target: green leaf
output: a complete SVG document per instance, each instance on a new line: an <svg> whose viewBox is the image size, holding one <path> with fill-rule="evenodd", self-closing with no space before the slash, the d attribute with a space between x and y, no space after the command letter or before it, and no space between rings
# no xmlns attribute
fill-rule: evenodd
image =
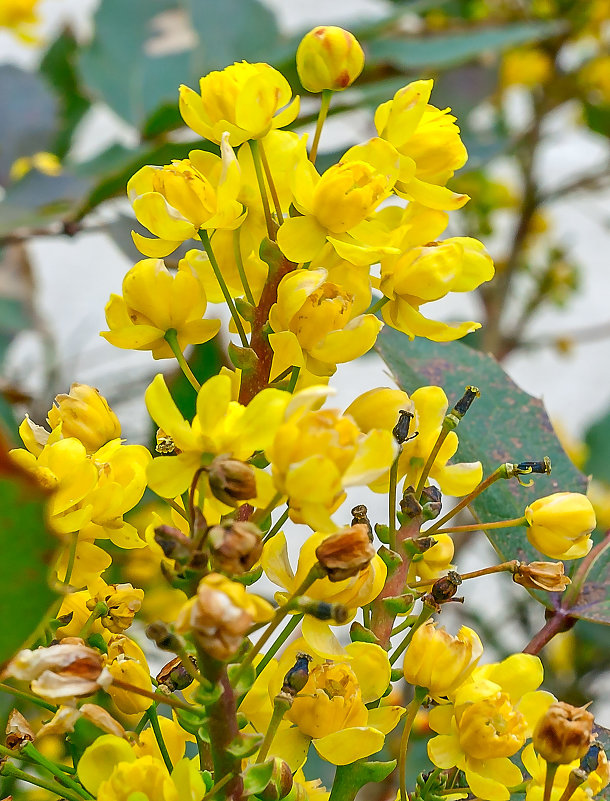
<svg viewBox="0 0 610 801"><path fill-rule="evenodd" d="M38 152L51 150L58 132L57 111L57 103L50 90L38 75L21 70L13 66L5 65L0 67L0 185L6 185L9 181L9 171L16 159L23 156L30 156Z"/></svg>
<svg viewBox="0 0 610 801"><path fill-rule="evenodd" d="M274 764L274 760L270 760L264 763L252 765L247 768L243 775L243 780L244 784L243 795L248 796L254 795L263 791L269 784L273 772Z"/></svg>
<svg viewBox="0 0 610 801"><path fill-rule="evenodd" d="M251 756L259 750L264 738L264 734L253 732L251 733L243 733L236 736L227 747L227 751L236 758L242 759ZM269 782L267 781L263 787ZM253 792L257 792L255 789Z"/></svg>
<svg viewBox="0 0 610 801"><path fill-rule="evenodd" d="M610 539L605 539L598 543L585 559L589 566L582 586L575 601L571 604L569 612L572 616L588 620L592 622L610 625L610 586L607 579L610 574ZM573 580L578 581L578 572Z"/></svg>
<svg viewBox="0 0 610 801"><path fill-rule="evenodd" d="M402 70L414 70L432 66L439 67L453 66L467 62L487 51L495 53L505 49L548 38L557 34L563 30L564 24L558 21L546 21L513 24L501 27L487 27L469 31L425 36L419 35L417 39L404 37L396 38L380 38L369 43L367 50L367 63L385 63Z"/></svg>
<svg viewBox="0 0 610 801"><path fill-rule="evenodd" d="M78 51L78 44L74 35L71 30L67 27L51 45L42 59L39 70L54 90L58 97L60 113L60 129L52 149L57 154L59 158L63 158L69 150L74 130L90 106L90 101L81 88L79 78L76 71L76 62Z"/></svg>
<svg viewBox="0 0 610 801"><path fill-rule="evenodd" d="M369 762L365 760L359 760L350 764L337 766L334 783L329 801L352 801L360 789L370 782L379 783L385 780L396 767L396 760L385 762Z"/></svg>
<svg viewBox="0 0 610 801"><path fill-rule="evenodd" d="M482 393L458 427L459 447L455 460L466 462L481 460L485 477L502 463L551 458L552 472L550 476L538 476L530 488L521 487L516 480L500 480L475 500L472 507L479 520L490 521L522 517L526 505L538 498L559 491L585 492L587 479L571 462L557 439L542 402L522 391L508 376L494 358L468 347L460 342L436 343L418 338L411 343L404 334L386 327L378 338L377 350L392 372L399 386L409 393L422 386L433 384L443 387L451 405L461 397L466 385L478 386ZM487 532L493 546L503 560L516 558L525 561L540 560L541 556L529 543L522 527Z"/></svg>
<svg viewBox="0 0 610 801"><path fill-rule="evenodd" d="M588 473L592 474L594 478L610 484L610 410L605 416L590 426L585 436L585 442L589 450L588 455L584 469Z"/></svg>
<svg viewBox="0 0 610 801"><path fill-rule="evenodd" d="M32 635L55 598L48 581L49 566L58 542L46 527L44 511L46 496L29 474L16 466L9 456L4 442L0 440L0 535L2 558L0 562L0 606L3 610L3 623L0 627L0 665L12 657L15 653Z"/></svg>
<svg viewBox="0 0 610 801"><path fill-rule="evenodd" d="M228 666L228 676L230 681L237 696L245 695L252 686L256 678L256 671L254 666L249 665L245 671L242 671L241 664L234 664ZM239 676L237 683L235 683L235 676Z"/></svg>

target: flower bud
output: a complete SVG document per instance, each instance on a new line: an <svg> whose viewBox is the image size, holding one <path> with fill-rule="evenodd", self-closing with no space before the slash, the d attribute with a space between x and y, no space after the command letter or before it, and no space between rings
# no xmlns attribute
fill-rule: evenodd
<svg viewBox="0 0 610 801"><path fill-rule="evenodd" d="M534 562L527 564L519 564L513 576L513 581L518 584L527 588L545 590L549 592L563 592L571 582L570 578L564 575L564 566L563 562Z"/></svg>
<svg viewBox="0 0 610 801"><path fill-rule="evenodd" d="M368 508L363 504L359 504L351 509L352 517L351 525L362 524L366 525L368 532L370 541L373 542L373 531L368 514Z"/></svg>
<svg viewBox="0 0 610 801"><path fill-rule="evenodd" d="M316 556L320 564L327 573L327 576L331 582L337 582L357 575L366 568L375 555L375 550L369 539L367 524L357 524L327 537L316 549Z"/></svg>
<svg viewBox="0 0 610 801"><path fill-rule="evenodd" d="M240 575L250 570L260 558L262 551L262 542L261 531L255 524L245 521L227 520L211 528L208 535L208 540L213 562L215 568L229 574Z"/></svg>
<svg viewBox="0 0 610 801"><path fill-rule="evenodd" d="M267 621L273 616L273 608L264 600L247 592L244 586L217 573L210 573L200 581L196 596L185 604L179 614L176 623L176 630L181 633L190 632L201 648L214 658L220 660L227 660L237 652L253 623Z"/></svg>
<svg viewBox="0 0 610 801"><path fill-rule="evenodd" d="M483 652L482 644L476 632L467 627L461 627L456 637L452 636L442 628L438 629L432 621L428 621L419 627L415 632L405 654L404 663L404 675L406 680L413 685L427 688L431 696L441 696L453 691L467 679L477 664Z"/></svg>
<svg viewBox="0 0 610 801"><path fill-rule="evenodd" d="M69 394L60 394L56 396L55 402L48 415L48 421L53 429L61 423L62 427L62 434L64 438L75 437L83 444L89 453L95 452L110 440L115 439L121 435L121 428L118 419L106 400L97 389L85 384L72 383Z"/></svg>
<svg viewBox="0 0 610 801"><path fill-rule="evenodd" d="M558 559L571 559L580 558L587 554L591 547L590 533L596 527L596 517L592 504L585 495L569 492L560 492L538 499L525 509L525 517L528 525L527 536L532 545L545 555Z"/></svg>
<svg viewBox="0 0 610 801"><path fill-rule="evenodd" d="M238 506L238 502L255 498L257 493L256 488L255 472L252 466L239 460L219 457L210 464L208 475L211 491L217 499L230 506Z"/></svg>
<svg viewBox="0 0 610 801"><path fill-rule="evenodd" d="M533 745L537 752L548 762L558 764L567 764L575 760L584 757L590 746L594 716L582 707L576 707L564 702L557 702L550 705L544 715L539 721L533 734Z"/></svg>
<svg viewBox="0 0 610 801"><path fill-rule="evenodd" d="M364 53L357 39L349 32L337 26L318 26L305 35L299 44L296 55L297 70L303 87L309 92L318 93L324 90L341 91L350 86L361 73L364 65Z"/></svg>
<svg viewBox="0 0 610 801"><path fill-rule="evenodd" d="M6 727L6 746L10 749L18 750L28 742L33 742L35 738L34 732L28 722L24 717L17 709L13 709L10 713Z"/></svg>
<svg viewBox="0 0 610 801"><path fill-rule="evenodd" d="M163 667L156 677L157 682L164 687L170 692L174 692L177 690L182 690L189 686L192 682L193 678L186 670L180 657L176 657ZM189 655L188 657L191 661L195 669L197 668L196 660Z"/></svg>
<svg viewBox="0 0 610 801"><path fill-rule="evenodd" d="M169 525L164 524L154 529L154 537L155 541L162 549L165 557L172 559L180 564L185 565L190 561L193 554L193 541L177 528Z"/></svg>
<svg viewBox="0 0 610 801"><path fill-rule="evenodd" d="M430 593L437 605L451 600L456 593L458 588L461 584L462 580L458 573L454 571L449 571L447 575L440 578L433 584Z"/></svg>
<svg viewBox="0 0 610 801"><path fill-rule="evenodd" d="M293 785L292 773L288 764L282 758L276 757L273 760L273 769L270 780L265 789L256 794L263 801L279 801L287 796L291 790Z"/></svg>

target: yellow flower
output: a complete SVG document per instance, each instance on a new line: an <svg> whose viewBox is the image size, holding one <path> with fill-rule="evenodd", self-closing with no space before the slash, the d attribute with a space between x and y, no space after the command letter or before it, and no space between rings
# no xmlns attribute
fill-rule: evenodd
<svg viewBox="0 0 610 801"><path fill-rule="evenodd" d="M528 744L522 751L521 758L524 766L532 778L527 782L526 801L542 801L544 794L544 789L547 767L546 761L540 756L536 754L533 744ZM610 773L608 761L604 750L600 748L597 768L588 774L587 778L575 791L571 797L572 801L588 801L599 794L603 788L607 787L610 781ZM551 796L551 801L559 801L567 785L571 771L579 768L579 760L574 760L573 762L559 766L555 775Z"/></svg>
<svg viewBox="0 0 610 801"><path fill-rule="evenodd" d="M106 400L97 389L86 384L72 383L69 394L60 394L55 397L55 401L48 414L47 420L53 430L61 424L62 438L74 437L82 442L88 452L92 453L96 451L109 441L121 436L121 427L118 419Z"/></svg>
<svg viewBox="0 0 610 801"><path fill-rule="evenodd" d="M577 759L582 759L588 751L593 732L594 716L583 707L576 707L564 702L557 702L548 707L544 716L540 718L533 734L533 744L537 752L548 762L559 764L567 764Z"/></svg>
<svg viewBox="0 0 610 801"><path fill-rule="evenodd" d="M144 594L143 590L134 588L128 583L107 585L101 580L99 585L95 587L87 606L88 610L93 611L97 603L104 603L108 608L107 613L100 617L100 621L107 630L115 634L123 633L132 623L136 612L139 611Z"/></svg>
<svg viewBox="0 0 610 801"><path fill-rule="evenodd" d="M267 458L271 461L273 477L279 491L288 496L291 519L295 522L304 523L321 532L332 532L337 528L330 516L344 501L346 487L369 485L388 470L394 458L397 446L390 431L371 429L364 435L349 414L341 415L337 409L310 410L312 401L329 391L322 387L314 387L296 394L285 415L285 422L278 428L272 443L266 449Z"/></svg>
<svg viewBox="0 0 610 801"><path fill-rule="evenodd" d="M178 763L184 756L187 741L195 742L195 737L184 730L175 719L159 716L158 720L164 742L167 748L172 764ZM133 747L137 757L150 756L162 761L162 755L152 726L141 732L138 743Z"/></svg>
<svg viewBox="0 0 610 801"><path fill-rule="evenodd" d="M509 759L519 751L554 698L548 693L536 690L543 678L542 664L536 656L516 653L502 662L476 667L469 679L452 694L452 703L440 705L429 711L429 725L439 735L428 741L428 754L434 765L443 768L457 767L465 772L466 780L474 796L491 801L507 801L510 797L509 789L522 781L521 770Z"/></svg>
<svg viewBox="0 0 610 801"><path fill-rule="evenodd" d="M309 92L318 93L324 90L341 91L350 86L361 73L364 65L364 54L358 40L349 32L337 26L318 26L305 35L297 48L296 61L299 78L304 88Z"/></svg>
<svg viewBox="0 0 610 801"><path fill-rule="evenodd" d="M190 151L188 159L173 160L171 164L160 167L147 165L136 172L127 184L127 193L133 205L136 218L158 238L152 240L133 232L134 243L144 255L158 258L168 255L186 240L199 237L199 230L232 229L238 228L244 217L242 206L237 200L240 188L240 170L234 152L228 144L226 134L222 140L221 148L222 158L210 152L199 150Z"/></svg>
<svg viewBox="0 0 610 801"><path fill-rule="evenodd" d="M382 257L379 288L388 301L381 309L384 322L411 337L420 336L436 341L453 341L480 327L479 323L468 321L452 325L426 318L419 309L422 305L441 299L451 292L470 292L494 276L494 263L479 240L468 237L455 237L437 241L447 224L447 214L412 203L404 211L395 206L384 209L378 214L378 222L384 237L399 249L400 254Z"/></svg>
<svg viewBox="0 0 610 801"><path fill-rule="evenodd" d="M604 104L610 103L610 55L600 55L593 58L582 67L578 75L579 82L583 85L586 90L591 93L593 102L600 101Z"/></svg>
<svg viewBox="0 0 610 801"><path fill-rule="evenodd" d="M390 678L390 667L387 654L380 646L362 642L351 643L345 647L342 657L331 662L316 650L308 640L301 638L286 648L279 662L272 660L262 672L244 700L240 708L258 731L265 731L272 712L271 700L279 692L285 675L294 665L297 653L306 653L312 657L309 667L309 679L302 692L297 695L271 746L270 755L282 757L294 771L303 764L311 740L322 758L336 765L343 765L378 752L383 746L385 735L394 729L405 710L399 706L381 706L368 710L366 705L381 698L388 686Z"/></svg>
<svg viewBox="0 0 610 801"><path fill-rule="evenodd" d="M109 640L106 668L112 677L148 691L152 691L152 686L149 669L144 653L134 641L123 635L116 635ZM127 714L140 714L149 708L153 701L145 696L117 687L111 684L107 690L118 709Z"/></svg>
<svg viewBox="0 0 610 801"><path fill-rule="evenodd" d="M281 73L264 63L250 63L243 61L229 66L223 70L211 72L200 79L200 95L184 85L180 86L180 110L185 123L197 134L219 144L225 132L229 133L228 142L234 148L249 139L260 139L270 131L290 124L297 116L299 109L299 97L290 102L292 93L288 82Z"/></svg>
<svg viewBox="0 0 610 801"><path fill-rule="evenodd" d="M433 546L420 554L416 554L412 557L407 574L407 583L414 584L417 580L424 581L435 580L454 567L451 563L454 553L454 544L452 538L446 534L438 534L431 538L435 541Z"/></svg>
<svg viewBox="0 0 610 801"><path fill-rule="evenodd" d="M553 73L553 63L551 57L539 47L512 49L502 56L500 83L505 88L514 85L519 85L531 88L546 83L551 77Z"/></svg>
<svg viewBox="0 0 610 801"><path fill-rule="evenodd" d="M428 621L416 630L405 654L403 671L406 681L415 686L425 687L431 696L444 696L455 691L471 675L483 652L483 647L477 633L463 625L455 638L442 628L437 629L433 621Z"/></svg>
<svg viewBox="0 0 610 801"><path fill-rule="evenodd" d="M310 160L297 164L293 180L294 205L302 216L287 218L279 228L277 236L278 245L287 258L297 263L314 260L327 241L341 257L356 264L372 264L385 254L399 252L376 242L371 242L367 222L382 201L390 196L399 173L400 157L393 146L380 138L374 138L365 144L351 147L339 161L320 176Z"/></svg>
<svg viewBox="0 0 610 801"><path fill-rule="evenodd" d="M111 331L101 332L101 336L117 347L128 349L151 350L154 359L173 358L173 351L165 339L166 332L172 330L176 331L179 346L183 350L187 345L207 342L217 334L220 328L220 320L202 320L206 311L207 301L203 287L186 262L181 261L175 275L171 275L162 260L150 258L139 261L128 272L123 281L123 296L112 294L105 310L107 323Z"/></svg>
<svg viewBox="0 0 610 801"><path fill-rule="evenodd" d="M299 587L317 561L316 550L327 537L328 533L314 533L300 546L296 573L291 566L284 532L279 532L265 544L261 560L261 564L268 579L284 590L275 594L277 602L282 604ZM347 608L351 619L356 615L357 609L373 601L379 594L384 585L388 569L381 558L376 554L366 568L353 577L333 582L327 578L317 579L307 591L307 597L329 603L341 604ZM307 635L308 640L318 651L330 656L343 651L329 630L329 624L310 616L306 616L303 621L303 630Z"/></svg>
<svg viewBox="0 0 610 801"><path fill-rule="evenodd" d="M440 432L443 420L448 408L448 399L440 387L431 386L418 389L409 397L404 391L387 388L379 388L366 392L355 400L346 411L356 422L364 433L374 428L391 431L396 424L400 410L412 411L414 415L410 429L412 433L419 432L416 438L405 443L398 462L398 478L404 477L404 486L416 486L423 468ZM430 471L430 477L437 481L443 494L460 497L467 494L482 480L482 467L480 462L469 463L447 464L458 449L458 437L456 431L450 431L442 445ZM389 485L389 470L370 486L374 491L386 493Z"/></svg>
<svg viewBox="0 0 610 801"><path fill-rule="evenodd" d="M38 21L36 10L38 4L38 0L3 0L0 9L0 28L7 28L14 31L17 36L24 41L33 44L36 40L32 33L32 27L36 25Z"/></svg>
<svg viewBox="0 0 610 801"><path fill-rule="evenodd" d="M179 801L178 791L162 761L151 756L144 756L132 761L119 763L115 768L109 778L101 783L97 792L97 801L128 801L135 796L143 801Z"/></svg>
<svg viewBox="0 0 610 801"><path fill-rule="evenodd" d="M47 175L55 176L60 174L62 170L61 162L55 154L47 152L39 152L29 156L23 156L17 159L11 166L9 176L11 180L17 181L33 169ZM2 24L0 20L0 28Z"/></svg>
<svg viewBox="0 0 610 801"><path fill-rule="evenodd" d="M204 650L217 660L225 660L234 655L244 640L244 636L254 623L267 622L273 615L273 607L263 599L248 592L243 584L231 580L217 573L210 573L200 581L196 596L190 599L181 610L176 621L176 631L190 633Z"/></svg>
<svg viewBox="0 0 610 801"><path fill-rule="evenodd" d="M419 80L411 83L397 91L393 99L382 104L377 108L374 119L378 135L394 145L401 157L401 170L396 186L396 193L410 201L415 201L433 209L454 209L462 207L468 200L468 196L454 193L445 186L447 182L467 161L467 152L461 141L459 129L448 109L440 110L428 103L433 86L433 80Z"/></svg>
<svg viewBox="0 0 610 801"><path fill-rule="evenodd" d="M277 376L291 366L305 367L314 374L331 375L336 368L336 364L354 360L370 350L374 345L382 323L372 314L354 315L352 295L341 286L328 280L328 272L322 268L314 270L296 270L285 276L279 284L276 303L272 307L269 314L269 322L274 333L269 335L269 343L275 353L270 377Z"/></svg>
<svg viewBox="0 0 610 801"><path fill-rule="evenodd" d="M580 558L586 555L592 546L590 535L596 525L595 513L592 505L586 496L578 493L560 492L538 499L526 508L525 515L527 522L527 536L530 543L542 553L553 558L565 560Z"/></svg>
<svg viewBox="0 0 610 801"><path fill-rule="evenodd" d="M272 388L263 389L246 407L232 399L232 380L226 373L215 376L204 383L198 394L196 415L191 424L184 420L167 389L163 376L158 374L146 391L146 403L152 418L172 438L179 453L175 456L164 456L154 459L148 470L149 486L160 496L173 498L188 488L197 469L211 463L214 457L220 454L246 462L256 451L264 450L270 445L281 422L283 413L292 398L288 393ZM254 467L257 497L249 500L255 505L267 506L275 493L272 480L266 472ZM205 501L217 519L212 519L204 509L208 523L218 522L221 512L226 513L231 508L212 497L210 492L204 491ZM204 487L208 479L203 473L200 486Z"/></svg>

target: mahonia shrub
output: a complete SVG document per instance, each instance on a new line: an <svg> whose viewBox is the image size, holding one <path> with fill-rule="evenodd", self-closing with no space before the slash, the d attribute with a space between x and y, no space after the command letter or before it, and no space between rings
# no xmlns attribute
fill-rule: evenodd
<svg viewBox="0 0 610 801"><path fill-rule="evenodd" d="M155 360L176 360L196 396L194 417L185 420L161 372L145 391L146 407L157 429L155 453L121 438L121 424L100 391L78 382L57 398L43 426L27 417L19 428L24 447L11 452L13 469L46 490L45 522L59 544L51 579L60 596L34 638L4 667L5 689L37 705L40 713L27 720L15 708L10 717L1 773L71 801L202 801L213 798L351 801L366 782L377 782L378 798L503 800L524 793L529 801L584 801L603 791L610 779L607 759L591 713L557 699L545 690L540 648L570 622L562 604L524 650L497 661L468 625L451 634L437 621L462 582L492 573L507 573L522 587L559 596L580 590L583 575L563 563L591 565L595 511L585 495L557 488L522 508L521 516L462 524L452 519L497 482L544 481L552 466L544 454L519 454L485 475L480 461L464 461L458 454L458 426L485 387L466 386L462 397L449 399L441 386L367 387L344 411L333 404L331 383L338 364L352 362L371 351L384 325L401 333L406 351L415 337L445 344L478 329L477 321L442 322L425 306L453 292L469 293L492 278L495 266L482 243L473 237L443 236L450 216L470 199L447 185L468 158L455 117L434 105L433 80L417 80L401 88L373 113L374 137L349 149L324 171L316 166L319 142L333 94L349 87L363 70L364 52L354 37L342 28L321 26L304 36L295 58L302 85L322 98L312 138L286 129L298 118L299 102L286 78L269 64L240 62L202 77L198 89L180 86L180 110L186 126L205 140L184 159L140 168L126 186L135 216L151 235L132 234L141 255L107 305L105 339L118 348L148 350ZM459 573L453 539L467 531L521 528L536 560L512 559ZM230 364L201 384L185 357L185 348L211 341L223 329L218 305L227 307ZM363 503L346 512L347 489L357 487L387 496L388 519L372 521ZM409 786L406 766L412 729L427 740L415 786ZM335 767L333 786L324 787L308 760L313 755ZM263 574L276 588L274 599L264 598L255 585ZM132 633L137 619L147 624L148 645ZM133 583L114 581L113 558ZM186 243L174 269L163 261ZM166 664L151 678L150 654ZM50 734L60 746L54 755L44 746ZM140 504L147 488L157 501ZM460 500L442 514L448 497Z"/></svg>

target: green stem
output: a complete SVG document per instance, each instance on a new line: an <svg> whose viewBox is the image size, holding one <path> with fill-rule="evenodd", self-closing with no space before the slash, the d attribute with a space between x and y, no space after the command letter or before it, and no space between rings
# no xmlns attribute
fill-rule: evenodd
<svg viewBox="0 0 610 801"><path fill-rule="evenodd" d="M292 367L288 367L274 379L271 383L272 384L276 384L291 375L293 369Z"/></svg>
<svg viewBox="0 0 610 801"><path fill-rule="evenodd" d="M320 110L318 115L314 137L309 157L310 160L314 165L317 157L318 147L323 126L327 116L329 109L333 91L329 89L325 89L322 93Z"/></svg>
<svg viewBox="0 0 610 801"><path fill-rule="evenodd" d="M411 615L406 617L406 619L392 630L392 636L402 632L407 629L412 627L417 620L417 616Z"/></svg>
<svg viewBox="0 0 610 801"><path fill-rule="evenodd" d="M422 534L426 536L431 536L447 522L453 518L456 514L467 506L484 491L496 481L506 475L506 465L502 465L485 479L470 493L466 496L444 516L438 520Z"/></svg>
<svg viewBox="0 0 610 801"><path fill-rule="evenodd" d="M303 617L303 614L294 614L291 618L287 625L274 643L270 647L261 661L256 668L257 677L261 673L277 652L300 623Z"/></svg>
<svg viewBox="0 0 610 801"><path fill-rule="evenodd" d="M418 617L411 627L408 633L389 658L390 665L393 665L407 648L412 640L414 634L420 626L424 624L432 615L434 610L425 603Z"/></svg>
<svg viewBox="0 0 610 801"><path fill-rule="evenodd" d="M31 742L27 742L21 749L22 754L27 755L31 760L47 770L61 782L64 786L73 790L87 800L95 797L78 783L67 775L53 762L41 754L34 746Z"/></svg>
<svg viewBox="0 0 610 801"><path fill-rule="evenodd" d="M57 711L58 707L51 704L38 697L31 693L17 689L5 683L0 683L0 691L14 696L20 698L49 711L54 713Z"/></svg>
<svg viewBox="0 0 610 801"><path fill-rule="evenodd" d="M274 697L272 716L256 759L256 763L264 762L267 756L280 724L286 712L291 706L291 700L281 695Z"/></svg>
<svg viewBox="0 0 610 801"><path fill-rule="evenodd" d="M69 801L81 801L86 797L80 794L76 794L53 782L29 774L19 769L10 762L6 761L0 768L0 775L17 779L42 788Z"/></svg>
<svg viewBox="0 0 610 801"><path fill-rule="evenodd" d="M233 774L229 774L226 775L215 784L212 787L203 797L200 801L208 801L214 797L233 777Z"/></svg>
<svg viewBox="0 0 610 801"><path fill-rule="evenodd" d="M93 625L98 618L108 613L108 605L100 600L96 605L85 623L81 629L78 636L84 640L86 640L89 635Z"/></svg>
<svg viewBox="0 0 610 801"><path fill-rule="evenodd" d="M133 730L137 736L144 730L145 726L148 721L148 715L147 711L145 711L136 726Z"/></svg>
<svg viewBox="0 0 610 801"><path fill-rule="evenodd" d="M239 678L252 663L257 654L262 650L282 621L289 613L292 607L291 605L294 600L304 594L317 579L322 577L322 573L319 565L317 562L311 569L301 584L287 600L285 604L277 610L264 633L250 650L242 662L240 669L234 679L235 684Z"/></svg>
<svg viewBox="0 0 610 801"><path fill-rule="evenodd" d="M297 383L301 368L296 366L292 368L292 372L291 376L290 381L287 387L287 391L292 394L294 391Z"/></svg>
<svg viewBox="0 0 610 801"><path fill-rule="evenodd" d="M409 739L410 735L417 713L427 694L426 688L416 687L414 696L406 711L399 751L399 758L398 767L399 775L400 797L400 801L408 801L408 796L406 786L406 762Z"/></svg>
<svg viewBox="0 0 610 801"><path fill-rule="evenodd" d="M258 184L265 218L267 227L267 231L268 237L271 241L275 241L276 237L274 225L271 214L264 178L258 140L252 139L249 143Z"/></svg>
<svg viewBox="0 0 610 801"><path fill-rule="evenodd" d="M200 238L207 254L215 276L217 280L232 317L243 347L249 347L249 345L242 322L232 297L225 282L213 251L210 239L208 233L205 229L200 229Z"/></svg>
<svg viewBox="0 0 610 801"><path fill-rule="evenodd" d="M268 161L266 155L262 140L258 140L258 148L262 164L270 191L274 206L278 224L281 225L283 221L283 215L279 198L273 179Z"/></svg>
<svg viewBox="0 0 610 801"><path fill-rule="evenodd" d="M420 499L431 469L443 443L451 429L443 423L441 430L425 464L421 474L414 494L416 499L420 501Z"/></svg>
<svg viewBox="0 0 610 801"><path fill-rule="evenodd" d="M183 373L197 394L201 387L201 386L191 369L183 354L179 344L176 329L168 329L165 334L164 338L169 345Z"/></svg>
<svg viewBox="0 0 610 801"><path fill-rule="evenodd" d="M289 515L289 508L287 508L278 519L271 529L268 532L263 539L263 544L269 540L276 535L288 519Z"/></svg>
<svg viewBox="0 0 610 801"><path fill-rule="evenodd" d="M527 525L527 522L525 516L508 520L484 523L479 523L461 526L449 527L439 530L435 533L441 534L446 533L464 533L482 530L498 529L510 527L522 526Z"/></svg>
<svg viewBox="0 0 610 801"><path fill-rule="evenodd" d="M398 464L400 456L400 450L390 468L389 483L389 546L392 551L396 551L397 544L396 541L396 501L398 470Z"/></svg>
<svg viewBox="0 0 610 801"><path fill-rule="evenodd" d="M19 752L8 748L0 744L0 755L10 758L17 758L22 761L32 765L38 765L39 763L35 760L30 758L25 755L23 749ZM63 773L72 774L76 773L76 769L66 765L58 765L53 763L55 767L62 771Z"/></svg>
<svg viewBox="0 0 610 801"><path fill-rule="evenodd" d="M164 762L170 774L173 770L173 765L163 737L157 713L156 704L152 704L149 708L146 713L149 720L156 740Z"/></svg>
<svg viewBox="0 0 610 801"><path fill-rule="evenodd" d="M64 585L68 586L71 580L76 558L76 552L78 541L78 532L73 532L71 535L70 547L67 566L65 576L63 581Z"/></svg>
<svg viewBox="0 0 610 801"><path fill-rule="evenodd" d="M545 780L544 792L543 797L543 801L550 801L553 786L556 773L559 766L557 763L547 762Z"/></svg>
<svg viewBox="0 0 610 801"><path fill-rule="evenodd" d="M387 296L383 296L372 304L366 312L366 314L374 314L378 311L389 302L390 298L386 297Z"/></svg>
<svg viewBox="0 0 610 801"><path fill-rule="evenodd" d="M258 523L264 520L275 508L281 499L283 497L281 493L276 493L268 505L262 509L260 509L255 513L251 519L251 522Z"/></svg>
<svg viewBox="0 0 610 801"><path fill-rule="evenodd" d="M241 252L240 241L240 228L234 230L233 235L233 242L234 256L237 268L247 301L253 306L256 306L254 299L245 271Z"/></svg>

